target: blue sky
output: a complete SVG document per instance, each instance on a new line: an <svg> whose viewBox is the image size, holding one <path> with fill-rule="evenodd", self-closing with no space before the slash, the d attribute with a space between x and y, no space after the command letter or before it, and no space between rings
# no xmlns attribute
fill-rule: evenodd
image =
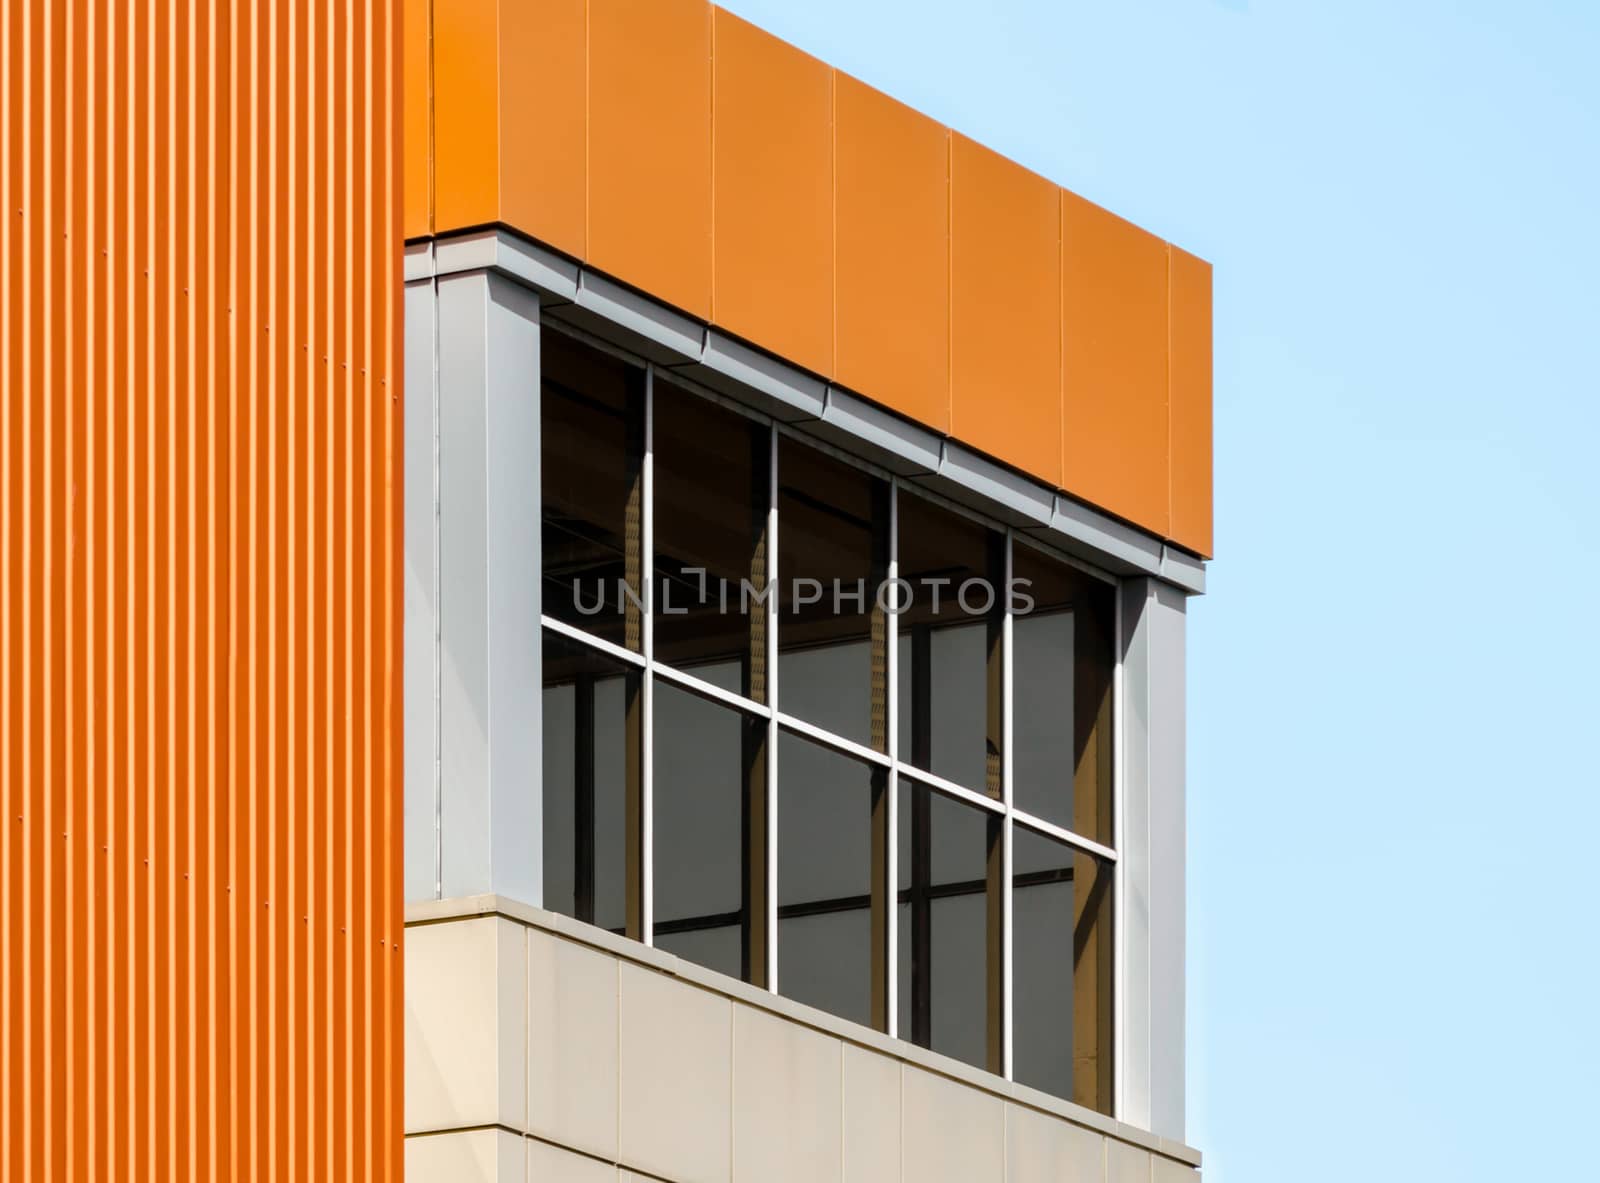
<svg viewBox="0 0 1600 1183"><path fill-rule="evenodd" d="M730 9L1215 263L1217 559L1190 619L1190 1140L1206 1152L1208 1183L1595 1178L1593 1131L1600 1104L1600 777L1592 748L1599 732L1600 461L1600 5L1584 2L1162 0L724 0Z"/></svg>

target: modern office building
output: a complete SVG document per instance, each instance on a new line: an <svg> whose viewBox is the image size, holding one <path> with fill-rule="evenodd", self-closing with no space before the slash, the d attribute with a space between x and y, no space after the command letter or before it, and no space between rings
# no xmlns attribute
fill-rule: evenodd
<svg viewBox="0 0 1600 1183"><path fill-rule="evenodd" d="M433 6L430 108L408 108L406 299L406 635L407 1161L417 1178L524 1178L712 1180L1180 1178L1194 1161L1183 1141L1183 646L1185 597L1200 590L1209 538L1209 272L1193 258L710 4L482 1Z"/></svg>
<svg viewBox="0 0 1600 1183"><path fill-rule="evenodd" d="M1195 1178L1200 1156L1184 1144L1184 635L1211 549L1209 265L702 0L407 0L399 12L350 0L230 0L205 7L147 0L129 7L16 5L5 16L4 414L5 1016L0 1154L6 1178L406 1178L419 1181L1067 1180L1162 1183Z"/></svg>

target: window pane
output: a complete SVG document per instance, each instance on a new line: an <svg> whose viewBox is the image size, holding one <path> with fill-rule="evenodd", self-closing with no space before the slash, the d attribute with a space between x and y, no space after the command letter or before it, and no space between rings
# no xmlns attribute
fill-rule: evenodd
<svg viewBox="0 0 1600 1183"><path fill-rule="evenodd" d="M628 796L628 750L638 751L641 717L638 712L641 673L629 666L547 630L543 633L543 817L544 899L546 908L619 932L625 925L626 811Z"/></svg>
<svg viewBox="0 0 1600 1183"><path fill-rule="evenodd" d="M779 900L779 988L784 995L864 1024L871 1022L871 820L875 778L881 787L888 774L785 732L779 738L778 882Z"/></svg>
<svg viewBox="0 0 1600 1183"><path fill-rule="evenodd" d="M764 723L657 679L654 692L654 897L657 945L730 976L744 977L743 928L749 921L742 872L746 792L764 794ZM704 935L714 929L731 929L732 938Z"/></svg>
<svg viewBox="0 0 1600 1183"><path fill-rule="evenodd" d="M889 494L887 482L790 437L779 438L780 707L783 711L879 751L886 751L883 646L886 635L883 614L875 610L878 586L887 573Z"/></svg>
<svg viewBox="0 0 1600 1183"><path fill-rule="evenodd" d="M1111 841L1111 707L1114 611L1113 590L1109 584L1019 543L1013 551L1013 572L1020 594L1032 599L1031 607L1019 600L1013 623L1014 688L1013 725L1015 801L1018 808L1098 841Z"/></svg>
<svg viewBox="0 0 1600 1183"><path fill-rule="evenodd" d="M1111 868L1093 857L1019 826L1014 830L1013 961L1014 1078L1019 1082L1108 1113L1111 1093Z"/></svg>
<svg viewBox="0 0 1600 1183"><path fill-rule="evenodd" d="M660 379L655 384L654 427L654 546L658 613L654 619L656 659L685 669L707 662L732 663L739 673L734 691L764 701L765 609L754 597L767 585L765 537L770 496L770 428Z"/></svg>
<svg viewBox="0 0 1600 1183"><path fill-rule="evenodd" d="M900 617L899 685L900 753L905 761L979 792L1000 795L1000 649L1004 604L1004 535L909 492L899 498L899 575L910 583L911 606Z"/></svg>
<svg viewBox="0 0 1600 1183"><path fill-rule="evenodd" d="M985 812L904 780L900 781L899 858L900 939L899 944L900 1010L899 1035L982 1068L988 1066L987 1046L988 992L986 871L991 839L997 835L998 822Z"/></svg>
<svg viewBox="0 0 1600 1183"><path fill-rule="evenodd" d="M541 335L541 444L543 612L641 652L642 472L644 421L644 372L552 330Z"/></svg>

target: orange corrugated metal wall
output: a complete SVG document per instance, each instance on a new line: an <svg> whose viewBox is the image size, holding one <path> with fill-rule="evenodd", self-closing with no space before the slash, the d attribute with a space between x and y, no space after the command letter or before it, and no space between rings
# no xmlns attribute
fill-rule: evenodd
<svg viewBox="0 0 1600 1183"><path fill-rule="evenodd" d="M6 0L3 22L3 116L0 480L3 777L0 1173L13 1180L176 1178L394 1178L400 1174L400 645L398 8L370 0Z"/></svg>

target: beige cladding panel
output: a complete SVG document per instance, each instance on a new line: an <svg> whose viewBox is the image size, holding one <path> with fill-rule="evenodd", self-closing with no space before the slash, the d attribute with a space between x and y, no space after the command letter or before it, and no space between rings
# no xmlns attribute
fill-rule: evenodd
<svg viewBox="0 0 1600 1183"><path fill-rule="evenodd" d="M732 1036L730 1002L705 991L688 987L664 974L624 963L619 985L619 1135L621 1160L678 1183L725 1183L731 1177L730 1152Z"/></svg>
<svg viewBox="0 0 1600 1183"><path fill-rule="evenodd" d="M1050 1113L1050 1099L605 933L519 905L515 915L438 915L407 930L407 1178L409 1183L565 1180L656 1183L882 1183L1198 1183L1198 1173L1153 1139L1074 1106Z"/></svg>

